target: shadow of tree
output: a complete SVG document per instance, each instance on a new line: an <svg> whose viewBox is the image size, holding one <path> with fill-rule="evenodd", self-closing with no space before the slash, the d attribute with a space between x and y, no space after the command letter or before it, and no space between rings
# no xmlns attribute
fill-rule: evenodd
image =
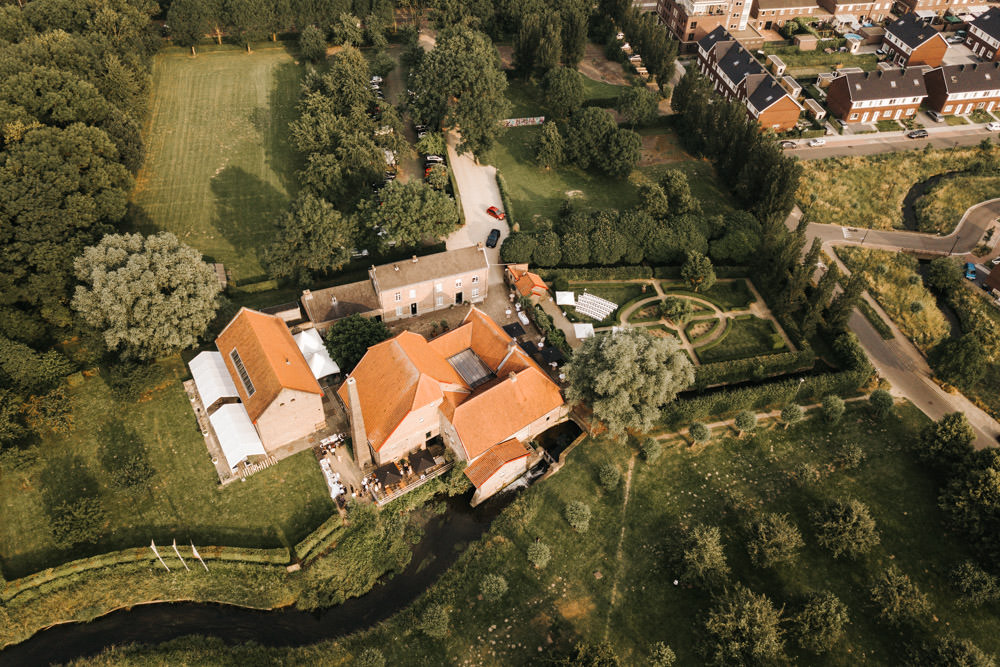
<svg viewBox="0 0 1000 667"><path fill-rule="evenodd" d="M289 123L299 117L296 108L300 95L303 71L302 67L293 63L283 63L274 68L272 84L268 97L269 113L265 112L262 119L258 119L256 112L252 120L264 139L267 164L278 177L289 196L294 197L299 187L296 172L304 166L304 159L290 143ZM257 125L258 120L262 120L261 124Z"/></svg>
<svg viewBox="0 0 1000 667"><path fill-rule="evenodd" d="M212 225L239 253L252 255L260 262L262 250L274 239L276 218L288 207L289 199L276 188L239 167L227 167L212 179L211 188L216 200L216 211Z"/></svg>

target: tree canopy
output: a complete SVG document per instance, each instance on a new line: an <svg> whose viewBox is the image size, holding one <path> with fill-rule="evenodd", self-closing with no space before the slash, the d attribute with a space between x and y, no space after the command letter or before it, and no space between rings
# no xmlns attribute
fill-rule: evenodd
<svg viewBox="0 0 1000 667"><path fill-rule="evenodd" d="M307 191L300 194L293 203L290 210L282 214L278 221L278 233L275 240L265 251L265 261L271 274L277 277L297 276L304 282L312 272L336 271L349 261L357 235L356 225L353 217L341 215L329 202Z"/></svg>
<svg viewBox="0 0 1000 667"><path fill-rule="evenodd" d="M350 373L370 347L389 338L390 332L384 323L355 314L336 321L327 331L325 335L325 343L331 357L338 365L342 373Z"/></svg>
<svg viewBox="0 0 1000 667"><path fill-rule="evenodd" d="M87 325L100 333L109 350L120 350L126 358L148 360L195 346L215 315L220 287L214 271L202 261L200 253L182 243L172 234L164 232L146 237L139 234L107 235L95 246L86 248L74 263L75 273L81 284L77 286L72 303L73 308Z"/></svg>
<svg viewBox="0 0 1000 667"><path fill-rule="evenodd" d="M459 224L457 205L450 196L429 186L425 183L417 181L404 184L393 182L381 190L375 198L362 202L358 208L358 218L367 229L376 230L380 247L386 248L392 245L415 246L427 239L440 239L452 232Z"/></svg>
<svg viewBox="0 0 1000 667"><path fill-rule="evenodd" d="M568 382L567 397L570 401L586 403L592 407L596 418L605 424L613 435L620 436L628 429L648 432L656 424L663 406L694 382L694 368L676 339L655 338L641 329L630 328L611 334L587 339L576 351L567 368Z"/></svg>

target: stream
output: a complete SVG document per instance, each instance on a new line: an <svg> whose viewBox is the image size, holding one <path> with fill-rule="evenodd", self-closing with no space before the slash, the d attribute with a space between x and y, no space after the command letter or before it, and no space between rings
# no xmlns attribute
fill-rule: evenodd
<svg viewBox="0 0 1000 667"><path fill-rule="evenodd" d="M186 603L156 603L113 612L87 623L71 623L54 626L0 652L0 667L23 667L65 662L94 655L111 646L135 642L155 644L191 634L215 636L230 644L253 642L269 646L293 646L306 645L365 629L386 619L407 607L448 569L465 549L488 529L494 518L517 494L506 492L475 508L470 507L466 496L447 498L447 512L431 518L424 528L423 538L413 548L413 558L404 570L373 588L366 594L320 612L308 612L290 608L262 611L220 604Z"/></svg>
<svg viewBox="0 0 1000 667"><path fill-rule="evenodd" d="M935 175L923 181L917 183L912 186L904 197L902 204L903 229L910 231L919 231L916 218L915 205L919 198L936 186L941 180L965 173L960 171L953 171Z"/></svg>

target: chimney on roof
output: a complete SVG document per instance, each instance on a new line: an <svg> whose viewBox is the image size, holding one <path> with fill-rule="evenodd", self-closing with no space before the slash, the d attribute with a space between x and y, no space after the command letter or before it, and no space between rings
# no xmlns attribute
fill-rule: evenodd
<svg viewBox="0 0 1000 667"><path fill-rule="evenodd" d="M303 291L302 297L303 301L311 301L312 299L311 290L307 289Z"/></svg>
<svg viewBox="0 0 1000 667"><path fill-rule="evenodd" d="M418 259L419 258L415 255L413 255L411 260L413 263L417 263Z"/></svg>
<svg viewBox="0 0 1000 667"><path fill-rule="evenodd" d="M367 467L373 465L367 437L356 381L354 377L348 377L346 383L348 390L348 396L347 405L349 413L352 437L352 444L354 451L357 465L364 471Z"/></svg>
<svg viewBox="0 0 1000 667"><path fill-rule="evenodd" d="M516 372L512 371L511 371L509 375L509 378L512 383L516 383L517 378L516 376Z"/></svg>
<svg viewBox="0 0 1000 667"><path fill-rule="evenodd" d="M290 365L290 359L289 359L286 357L285 361L286 365Z"/></svg>

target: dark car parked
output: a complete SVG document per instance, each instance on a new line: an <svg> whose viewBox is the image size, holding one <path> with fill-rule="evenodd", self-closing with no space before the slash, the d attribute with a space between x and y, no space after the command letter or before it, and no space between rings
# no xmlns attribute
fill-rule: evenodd
<svg viewBox="0 0 1000 667"><path fill-rule="evenodd" d="M490 232L486 241L486 246L490 248L495 248L499 240L500 234L500 230L493 228Z"/></svg>
<svg viewBox="0 0 1000 667"><path fill-rule="evenodd" d="M906 137L913 139L923 138L927 138L929 135L928 131L924 129L917 129L911 131L907 133Z"/></svg>

